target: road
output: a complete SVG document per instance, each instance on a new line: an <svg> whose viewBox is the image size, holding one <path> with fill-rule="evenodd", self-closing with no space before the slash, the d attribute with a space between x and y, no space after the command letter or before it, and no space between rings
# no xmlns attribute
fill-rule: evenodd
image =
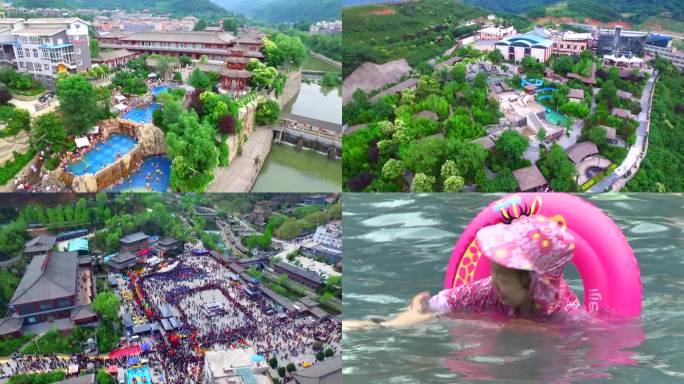
<svg viewBox="0 0 684 384"><path fill-rule="evenodd" d="M636 139L635 144L630 147L628 154L619 167L613 172L587 191L593 193L603 192L612 188L615 183L629 171L634 173L638 170L632 170L643 154L642 153L646 143L649 124L650 103L657 75L657 70L647 82L642 93L641 100L641 112L638 117L639 121L639 126L636 131Z"/></svg>

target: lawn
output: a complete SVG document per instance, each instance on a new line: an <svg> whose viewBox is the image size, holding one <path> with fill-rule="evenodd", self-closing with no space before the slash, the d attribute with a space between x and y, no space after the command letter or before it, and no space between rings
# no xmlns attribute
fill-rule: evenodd
<svg viewBox="0 0 684 384"><path fill-rule="evenodd" d="M340 73L341 69L334 66L326 62L316 58L309 56L308 55L302 66L302 69L307 70L319 71Z"/></svg>
<svg viewBox="0 0 684 384"><path fill-rule="evenodd" d="M8 356L31 339L34 335L20 335L22 336L8 338L0 341L0 356Z"/></svg>
<svg viewBox="0 0 684 384"><path fill-rule="evenodd" d="M116 347L119 337L111 328L119 328L118 324L113 327L107 327L102 325L97 327L76 327L64 334L56 329L52 329L35 341L27 345L21 352L27 354L68 353L75 353L82 352L81 344L91 337L97 337L98 347L100 353L108 353Z"/></svg>

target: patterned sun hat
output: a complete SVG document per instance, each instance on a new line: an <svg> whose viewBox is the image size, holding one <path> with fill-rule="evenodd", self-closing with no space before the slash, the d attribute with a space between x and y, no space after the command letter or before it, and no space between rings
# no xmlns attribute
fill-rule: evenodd
<svg viewBox="0 0 684 384"><path fill-rule="evenodd" d="M575 244L574 237L559 224L547 217L540 215L524 216L514 220L511 224L498 224L481 228L476 235L476 241L483 254L492 261L509 268L531 271L540 274L553 274L557 271L561 271L572 257Z"/></svg>

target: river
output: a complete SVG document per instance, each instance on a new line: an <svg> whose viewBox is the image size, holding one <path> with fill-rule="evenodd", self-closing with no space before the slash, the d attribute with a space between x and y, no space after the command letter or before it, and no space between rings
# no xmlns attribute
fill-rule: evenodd
<svg viewBox="0 0 684 384"><path fill-rule="evenodd" d="M598 326L542 328L529 326L518 328L482 317L446 320L400 329L376 329L372 331L344 331L343 336L343 371L345 384L386 383L449 383L497 382L516 383L561 383L584 382L675 383L684 380L684 334L681 329L684 318L684 254L682 250L684 214L681 196L672 194L598 194L582 196L610 216L622 230L633 250L640 268L643 287L643 308L641 318L620 328ZM345 259L344 319L361 319L371 315L384 317L401 311L416 293L427 290L433 294L443 286L444 271L458 236L479 211L499 196L480 194L345 194L343 242L345 253L353 256ZM582 281L574 266L569 266L564 277L580 298L584 298Z"/></svg>
<svg viewBox="0 0 684 384"><path fill-rule="evenodd" d="M288 144L279 144L273 143L271 150L257 179L251 191L256 192L336 192L341 191L342 176L342 168L341 159L329 160L326 155L310 150L297 151L294 147ZM295 98L282 109L286 112L334 123L341 124L341 108L342 104L341 87L326 88L314 82L302 82L300 91Z"/></svg>

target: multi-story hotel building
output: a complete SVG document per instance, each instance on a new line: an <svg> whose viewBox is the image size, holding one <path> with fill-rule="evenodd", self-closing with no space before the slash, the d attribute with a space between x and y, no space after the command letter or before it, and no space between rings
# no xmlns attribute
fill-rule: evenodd
<svg viewBox="0 0 684 384"><path fill-rule="evenodd" d="M175 56L189 56L194 59L198 59L204 55L210 60L221 60L225 61L230 57L240 56L260 59L264 58L261 52L262 40L251 36L237 37L228 32L211 30L212 31L179 32L170 32L166 33L156 32L125 33L115 32L97 37L101 48L125 49L138 53L157 54Z"/></svg>
<svg viewBox="0 0 684 384"><path fill-rule="evenodd" d="M663 47L652 45L647 44L644 48L645 52L653 56L657 55L671 62L679 71L684 71L684 51L678 51L677 49L670 47Z"/></svg>
<svg viewBox="0 0 684 384"><path fill-rule="evenodd" d="M578 55L585 50L591 49L593 40L593 36L592 33L578 33L570 31L562 32L553 33L552 37L553 41L552 53L559 55Z"/></svg>
<svg viewBox="0 0 684 384"><path fill-rule="evenodd" d="M531 33L508 37L495 43L495 47L501 52L505 60L512 60L516 62L520 62L526 57L531 56L542 62L546 62L550 57L552 52L553 40Z"/></svg>
<svg viewBox="0 0 684 384"><path fill-rule="evenodd" d="M43 18L23 20L10 34L16 38L13 45L14 57L18 71L27 73L33 78L50 88L54 88L56 75L63 72L75 73L87 70L91 64L91 58L89 44L88 23L78 18Z"/></svg>

